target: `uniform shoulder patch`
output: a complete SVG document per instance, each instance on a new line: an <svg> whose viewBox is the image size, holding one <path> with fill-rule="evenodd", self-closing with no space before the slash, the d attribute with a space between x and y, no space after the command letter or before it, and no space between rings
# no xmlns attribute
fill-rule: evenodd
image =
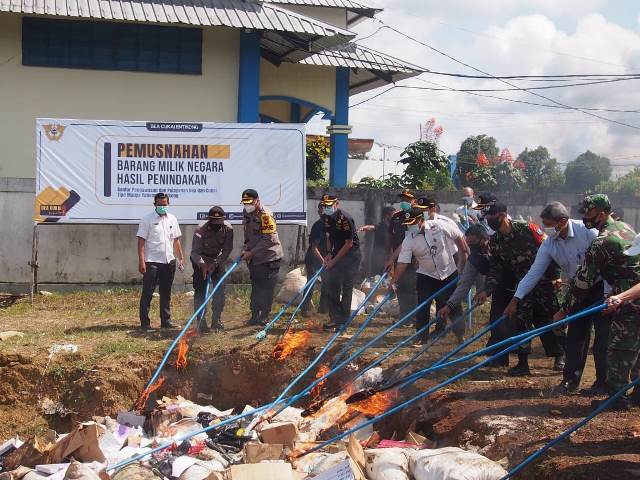
<svg viewBox="0 0 640 480"><path fill-rule="evenodd" d="M274 219L271 215L267 213L263 213L261 216L261 228L260 230L262 234L272 234L276 232L276 224Z"/></svg>
<svg viewBox="0 0 640 480"><path fill-rule="evenodd" d="M535 241L538 246L542 243L545 237L544 231L537 225L534 223L529 223L529 229L531 232Z"/></svg>

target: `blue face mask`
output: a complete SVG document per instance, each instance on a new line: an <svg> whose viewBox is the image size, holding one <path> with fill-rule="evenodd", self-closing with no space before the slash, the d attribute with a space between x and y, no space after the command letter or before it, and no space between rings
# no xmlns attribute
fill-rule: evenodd
<svg viewBox="0 0 640 480"><path fill-rule="evenodd" d="M166 206L157 206L156 205L155 210L158 215L166 215L168 211L168 207Z"/></svg>
<svg viewBox="0 0 640 480"><path fill-rule="evenodd" d="M400 202L399 206L400 210L405 211L407 211L411 209L411 205L409 202L403 201L404 202Z"/></svg>
<svg viewBox="0 0 640 480"><path fill-rule="evenodd" d="M333 206L325 206L324 205L323 210L324 215L330 216L334 214L335 212L335 207Z"/></svg>
<svg viewBox="0 0 640 480"><path fill-rule="evenodd" d="M407 225L407 231L413 235L418 234L420 230L420 226L417 224Z"/></svg>

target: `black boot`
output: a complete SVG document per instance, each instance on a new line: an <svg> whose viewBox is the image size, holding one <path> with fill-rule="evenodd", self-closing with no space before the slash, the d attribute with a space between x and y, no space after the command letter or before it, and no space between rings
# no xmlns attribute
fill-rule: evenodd
<svg viewBox="0 0 640 480"><path fill-rule="evenodd" d="M614 411L625 412L630 411L632 407L632 403L630 399L625 396L621 396L606 408L607 411ZM597 408L609 399L604 399L602 400L593 400L591 404L592 408Z"/></svg>
<svg viewBox="0 0 640 480"><path fill-rule="evenodd" d="M553 392L559 395L566 395L572 393L576 391L578 387L578 383L574 380L564 380L556 387Z"/></svg>
<svg viewBox="0 0 640 480"><path fill-rule="evenodd" d="M212 321L212 325L211 329L214 331L220 331L224 330L224 327L222 321L219 319L215 319Z"/></svg>
<svg viewBox="0 0 640 480"><path fill-rule="evenodd" d="M514 367L509 370L508 373L509 376L526 376L531 374L528 363L528 354L518 354L518 364Z"/></svg>
<svg viewBox="0 0 640 480"><path fill-rule="evenodd" d="M562 354L560 355L555 357L553 368L554 371L563 371L563 370L565 366L565 356L566 355Z"/></svg>

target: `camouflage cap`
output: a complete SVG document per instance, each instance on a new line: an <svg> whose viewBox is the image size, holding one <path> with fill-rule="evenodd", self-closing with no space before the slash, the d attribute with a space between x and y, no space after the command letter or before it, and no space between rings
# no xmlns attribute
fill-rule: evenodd
<svg viewBox="0 0 640 480"><path fill-rule="evenodd" d="M611 205L608 196L605 194L592 194L594 195L589 195L584 198L581 205L579 209L579 213L585 213L592 209L597 208L607 211L611 211Z"/></svg>

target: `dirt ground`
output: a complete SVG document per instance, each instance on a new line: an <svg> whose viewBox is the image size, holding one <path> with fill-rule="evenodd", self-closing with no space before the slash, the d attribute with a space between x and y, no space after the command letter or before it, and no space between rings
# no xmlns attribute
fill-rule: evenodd
<svg viewBox="0 0 640 480"><path fill-rule="evenodd" d="M33 307L28 299L0 295L0 331L17 330L25 335L0 342L0 442L17 434L23 438L51 429L66 433L75 422L131 408L177 332L156 330L144 334L137 331L138 290L114 290L37 296ZM553 360L542 357L540 344L536 341L532 358L533 376L517 379L506 377L501 368L484 368L375 426L384 436L402 438L409 428L427 437L434 446L461 446L475 450L510 467L589 413L592 398L580 393L559 397L551 391L561 381L561 375L550 368ZM260 405L271 399L319 352L331 335L320 328L327 316L317 315L301 320L295 327L311 331L311 343L284 361L275 360L271 354L282 329L274 329L264 342L256 342L257 327L247 327L247 291L240 289L228 295L224 318L225 332L195 337L192 344L187 368L177 372L173 355L163 373L166 379L159 395L180 395L201 403L210 403L220 408L242 408L246 404ZM543 479L603 479L640 478L640 421L637 410L627 413L604 413L525 470L518 478ZM371 361L413 332L411 327L399 327L361 359L361 364ZM172 307L174 321L183 324L193 311L192 296L174 295ZM453 334L437 344L417 364L428 365L455 346ZM376 318L355 345L361 345L392 323L393 318ZM410 392L416 393L456 372L444 372L419 382ZM408 346L381 365L390 368L409 357L416 349ZM78 352L49 354L52 344L76 344ZM349 379L348 371L327 383L326 392L340 387ZM486 311L477 311L474 317L474 330L486 324ZM42 405L47 398L59 406L58 413L45 414ZM592 358L583 379L584 388L594 382ZM330 361L347 339L340 339L327 356ZM159 317L155 300L152 321ZM485 346L483 341L469 351Z"/></svg>

